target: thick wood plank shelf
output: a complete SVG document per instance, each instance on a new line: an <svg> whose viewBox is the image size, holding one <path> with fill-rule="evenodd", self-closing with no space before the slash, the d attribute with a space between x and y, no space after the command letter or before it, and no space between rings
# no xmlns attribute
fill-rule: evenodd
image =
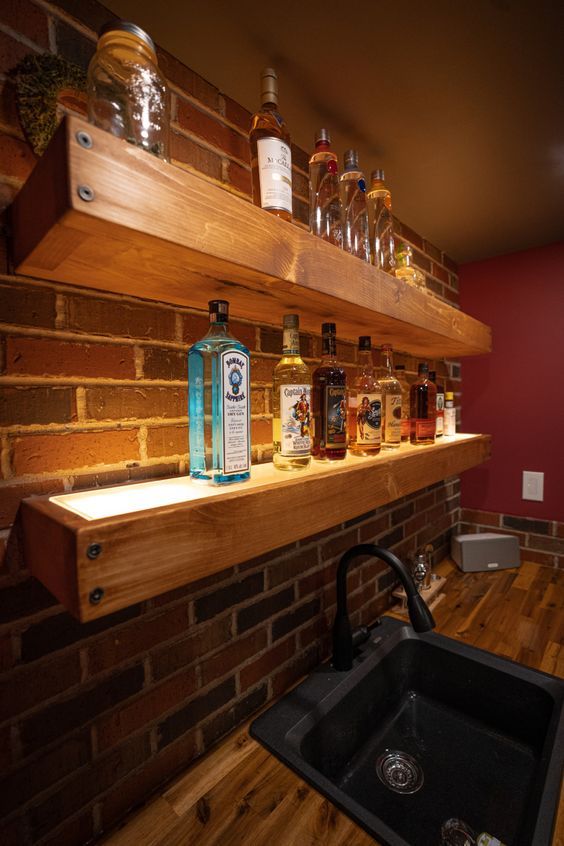
<svg viewBox="0 0 564 846"><path fill-rule="evenodd" d="M449 357L490 352L492 334L487 326L433 297L350 256L299 228L278 219L197 176L163 162L74 117L66 117L14 204L13 213L15 267L19 274L203 309L211 298L228 298L233 315L274 323L289 311L300 313L302 329L318 332L322 321L337 320L339 337L356 340L359 334L371 334L377 343L390 343L398 349L425 357ZM88 148L79 143L80 132L86 132L93 143ZM80 198L79 187L90 189L90 202Z"/></svg>
<svg viewBox="0 0 564 846"><path fill-rule="evenodd" d="M383 452L373 458L351 457L336 463L313 462L309 469L292 475L276 470L271 464L252 467L252 480L225 488L200 487L184 477L65 495L23 500L22 511L25 556L32 573L76 616L85 622L196 580L321 531L486 461L490 453L490 436L460 434L431 446L414 447L408 444L391 453ZM95 601L98 588L104 592L101 600Z"/></svg>

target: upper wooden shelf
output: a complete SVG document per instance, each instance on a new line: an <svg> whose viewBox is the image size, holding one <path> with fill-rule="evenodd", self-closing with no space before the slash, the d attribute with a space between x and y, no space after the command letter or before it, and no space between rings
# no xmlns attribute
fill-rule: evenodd
<svg viewBox="0 0 564 846"><path fill-rule="evenodd" d="M79 620L88 621L261 555L275 548L312 535L483 462L490 456L490 436L461 434L430 446L403 445L397 451L384 451L374 458L347 457L344 461L329 463L314 461L306 471L291 473L276 470L271 463L252 467L252 480L224 488L202 487L183 477L22 501L22 517L25 557L32 572Z"/></svg>
<svg viewBox="0 0 564 846"><path fill-rule="evenodd" d="M435 298L358 260L302 230L275 217L199 177L164 162L74 117L66 117L13 205L14 257L17 273L185 306L205 308L211 298L229 299L232 315L277 324L285 312L299 312L303 329L318 332L322 321L335 320L339 337L356 340L359 334L371 334L377 344L386 343L413 354L432 358L487 353L491 348L490 328ZM92 144L80 144L84 132Z"/></svg>

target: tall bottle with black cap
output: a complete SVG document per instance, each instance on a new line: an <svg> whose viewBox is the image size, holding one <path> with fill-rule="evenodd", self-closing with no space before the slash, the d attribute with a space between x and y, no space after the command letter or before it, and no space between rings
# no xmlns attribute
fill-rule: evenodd
<svg viewBox="0 0 564 846"><path fill-rule="evenodd" d="M341 211L343 242L343 249L366 262L370 262L370 252L366 189L364 175L359 167L358 154L356 150L350 149L345 152L344 161L344 170L340 177L340 189Z"/></svg>
<svg viewBox="0 0 564 846"><path fill-rule="evenodd" d="M370 188L367 194L367 199L370 233L370 242L373 264L378 268L393 275L395 264L395 257L391 195L390 191L384 181L385 175L382 169L372 171Z"/></svg>
<svg viewBox="0 0 564 846"><path fill-rule="evenodd" d="M158 67L155 45L147 33L135 24L124 21L114 21L104 26L101 30L96 52L89 65L87 79L88 118L91 123L164 159L168 159L169 115L169 96L165 80Z"/></svg>
<svg viewBox="0 0 564 846"><path fill-rule="evenodd" d="M327 129L321 128L315 136L315 150L309 161L310 229L313 234L333 244L338 247L342 247L342 234L337 155L330 149L331 139Z"/></svg>
<svg viewBox="0 0 564 846"><path fill-rule="evenodd" d="M190 455L190 475L193 480L215 484L225 484L244 481L250 478L250 390L250 361L249 350L230 334L228 322L229 303L224 300L214 300L209 303L210 326L208 333L191 347L188 354Z"/></svg>
<svg viewBox="0 0 564 846"><path fill-rule="evenodd" d="M253 116L249 135L251 156L252 195L254 204L287 221L292 220L292 172L290 135L283 117L278 110L278 80L276 71L267 67L261 74L261 107Z"/></svg>
<svg viewBox="0 0 564 846"><path fill-rule="evenodd" d="M323 460L341 460L346 457L347 445L347 399L346 394L347 382L346 371L338 365L336 351L336 327L334 323L323 323L322 328L322 358L320 366L313 373L312 407L313 423L313 438L312 453L315 458Z"/></svg>

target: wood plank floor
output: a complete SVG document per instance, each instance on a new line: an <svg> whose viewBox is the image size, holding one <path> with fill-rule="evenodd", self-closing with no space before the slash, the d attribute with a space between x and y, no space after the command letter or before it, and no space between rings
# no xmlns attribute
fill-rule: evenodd
<svg viewBox="0 0 564 846"><path fill-rule="evenodd" d="M230 735L121 828L103 841L108 846L250 846L373 846L375 841L313 789L306 784L252 739L245 726ZM450 561L444 560L436 570L447 578L446 595L434 612L438 631L457 640L497 653L531 667L564 677L564 574L526 561L520 569L494 573L462 574ZM564 799L561 795L560 810L551 846L564 846Z"/></svg>

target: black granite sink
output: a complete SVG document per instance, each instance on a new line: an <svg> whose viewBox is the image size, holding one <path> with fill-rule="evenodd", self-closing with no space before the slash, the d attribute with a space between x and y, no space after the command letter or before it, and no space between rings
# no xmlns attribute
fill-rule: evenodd
<svg viewBox="0 0 564 846"><path fill-rule="evenodd" d="M549 846L558 801L564 744L564 681L433 633L416 634L409 625L386 617L361 649L350 672L337 672L327 663L251 724L252 735L386 846L441 846L441 825L450 818L461 819L477 832L488 832L509 846Z"/></svg>

